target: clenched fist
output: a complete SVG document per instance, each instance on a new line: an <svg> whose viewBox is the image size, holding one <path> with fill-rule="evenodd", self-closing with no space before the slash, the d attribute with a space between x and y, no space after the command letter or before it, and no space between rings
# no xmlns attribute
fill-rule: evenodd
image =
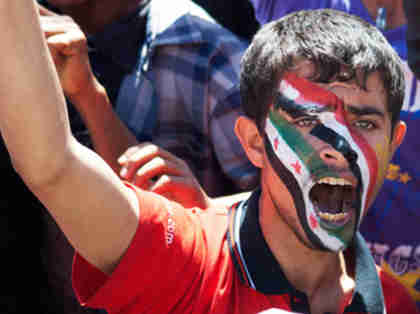
<svg viewBox="0 0 420 314"><path fill-rule="evenodd" d="M71 99L81 96L89 88L96 84L96 80L92 72L89 61L87 40L85 35L78 25L71 17L54 13L39 5L39 11L40 15L41 27L46 37L47 43L55 64L60 80L65 95Z"/></svg>

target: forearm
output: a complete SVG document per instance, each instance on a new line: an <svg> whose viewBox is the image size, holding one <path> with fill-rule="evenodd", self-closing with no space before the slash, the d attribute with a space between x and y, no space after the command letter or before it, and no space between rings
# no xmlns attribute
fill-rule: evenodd
<svg viewBox="0 0 420 314"><path fill-rule="evenodd" d="M64 100L54 66L47 49L43 36L40 31L38 19L33 1L24 0L2 1L0 3L0 26L2 42L2 56L0 60L0 128L14 164L18 171L31 181L48 180L48 176L53 176L55 170L60 168L66 157L70 140L70 134Z"/></svg>
<svg viewBox="0 0 420 314"><path fill-rule="evenodd" d="M104 88L95 80L95 81L80 94L71 98L72 103L77 107L89 131L95 150L111 167L118 174L120 167L117 160L128 148L137 144L136 138L128 129L119 118L114 111Z"/></svg>
<svg viewBox="0 0 420 314"><path fill-rule="evenodd" d="M2 41L2 56L0 60L0 129L17 171L23 178L28 186L49 210L76 250L92 263L104 271L110 273L126 250L137 227L138 221L138 204L136 198L98 155L76 142L70 132L65 103L57 74L41 31L33 0L0 0L0 37ZM18 210L30 210L26 208Z"/></svg>

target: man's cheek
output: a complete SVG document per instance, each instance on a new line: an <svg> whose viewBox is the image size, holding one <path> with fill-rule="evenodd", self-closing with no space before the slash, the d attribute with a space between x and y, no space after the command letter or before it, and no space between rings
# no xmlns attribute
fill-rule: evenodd
<svg viewBox="0 0 420 314"><path fill-rule="evenodd" d="M386 175L387 170L387 166L391 156L391 153L389 149L389 140L390 140L388 136L385 136L385 140L374 145L374 150L376 154L379 166L378 173L378 178L384 178Z"/></svg>

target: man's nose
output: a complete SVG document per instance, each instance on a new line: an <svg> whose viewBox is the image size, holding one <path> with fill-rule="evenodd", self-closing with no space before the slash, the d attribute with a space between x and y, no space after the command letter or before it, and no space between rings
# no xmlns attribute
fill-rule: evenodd
<svg viewBox="0 0 420 314"><path fill-rule="evenodd" d="M320 150L320 156L323 161L330 166L332 166L338 168L347 168L353 163L357 160L357 154L353 151L349 151L341 152L337 150L330 146L327 146Z"/></svg>

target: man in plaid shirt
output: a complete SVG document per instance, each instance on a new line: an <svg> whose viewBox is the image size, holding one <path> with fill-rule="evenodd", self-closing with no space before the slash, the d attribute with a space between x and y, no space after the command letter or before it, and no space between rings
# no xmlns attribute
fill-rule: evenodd
<svg viewBox="0 0 420 314"><path fill-rule="evenodd" d="M234 120L241 114L238 85L239 61L247 44L219 25L203 10L189 0L164 1L160 0L89 1L71 0L40 0L48 9L40 7L42 27L55 62L65 94L73 106L69 106L71 125L76 138L84 144L93 147L111 166L117 173L121 170L117 158L130 147L124 156L127 160L136 159L136 165L143 162L142 175L131 180L139 186L162 194L185 204L207 204L208 200L204 189L211 197L251 188L257 181L257 172L246 157L233 131ZM49 230L45 253L50 275L58 277L52 280L57 286L72 293L69 280L73 250L47 215ZM109 17L113 11L119 12L119 18ZM95 23L97 15L101 17L102 25ZM176 195L168 193L168 189L177 191ZM124 176L133 176L129 169ZM139 177L151 179L139 182ZM112 23L103 23L108 18Z"/></svg>
<svg viewBox="0 0 420 314"><path fill-rule="evenodd" d="M80 67L56 61L56 66L63 67L61 80L65 93L81 114L87 126L95 148L115 170L119 170L117 159L127 148L139 142L150 149L151 145L144 142L150 142L167 151L145 157L149 160L158 156L165 160L165 165L152 163L153 171L148 170L155 179L164 173L170 175L172 182L179 182L178 178L194 176L210 196L224 195L254 187L258 174L246 158L233 132L234 119L241 113L238 86L239 60L247 44L219 25L202 9L188 0L166 1L131 0L126 3L138 3L142 8L142 17L134 14L112 29L106 27L107 34L96 33L86 41L94 45L88 51L81 42L85 42L83 24L77 33L72 27L63 15L61 24L57 15L45 12L43 18L47 37L53 55L63 57L67 51L81 59L89 57L97 80L88 68L81 68L88 63L80 62ZM118 87L108 88L106 74L101 73L108 62L99 65L95 54L111 54L109 61L124 57L131 59ZM130 29L140 18L145 25L142 41L136 46L124 47L132 52L119 53L113 45L121 45L121 36L129 36ZM187 173L176 170L186 167L184 160L193 173ZM125 126L119 122L111 109L110 102ZM108 96L99 85L98 81L113 94ZM67 41L56 39L58 34L72 39ZM48 4L58 4L58 0L48 0ZM77 73L86 73L84 77L77 76ZM143 30L137 28L135 36ZM66 14L64 5L61 10Z"/></svg>

